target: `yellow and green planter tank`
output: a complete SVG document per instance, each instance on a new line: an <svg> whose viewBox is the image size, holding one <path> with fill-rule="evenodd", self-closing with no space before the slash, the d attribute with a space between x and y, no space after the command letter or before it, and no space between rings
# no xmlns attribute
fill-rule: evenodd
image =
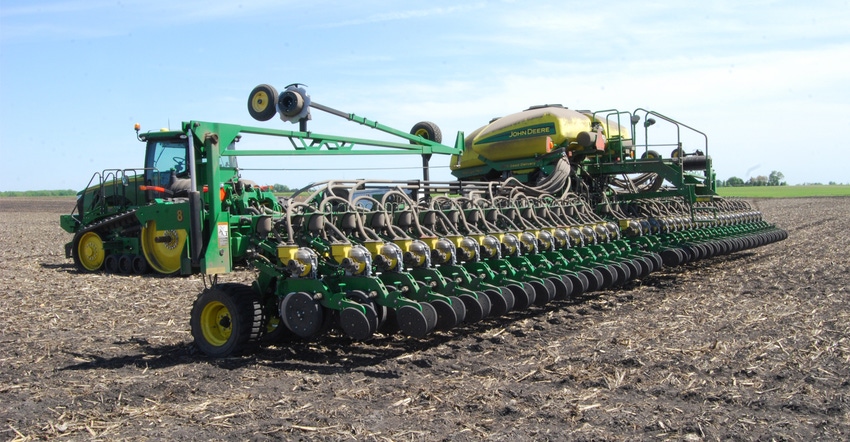
<svg viewBox="0 0 850 442"><path fill-rule="evenodd" d="M462 155L452 155L450 166L453 174L460 178L473 178L484 177L493 171L504 170L500 165L509 164L509 169L514 173L526 173L537 167L530 160L550 153L554 148L564 147L569 154L607 153L612 154L608 147L608 139L615 137L624 140L631 140L631 132L628 127L596 116L588 111L578 111L566 108L560 105L544 105L532 107L524 111L492 120L488 125L479 128L469 134L465 139L465 149ZM529 162L524 169L522 161Z"/></svg>

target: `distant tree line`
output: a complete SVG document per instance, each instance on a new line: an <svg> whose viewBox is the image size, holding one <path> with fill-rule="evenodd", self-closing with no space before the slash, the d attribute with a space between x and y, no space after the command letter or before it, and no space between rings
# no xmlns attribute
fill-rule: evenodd
<svg viewBox="0 0 850 442"><path fill-rule="evenodd" d="M78 192L74 190L40 190L34 191L0 191L0 197L44 197L67 196L75 196Z"/></svg>
<svg viewBox="0 0 850 442"><path fill-rule="evenodd" d="M733 176L726 180L717 180L716 184L720 187L760 186L784 186L788 184L784 181L784 173L777 171L773 171L767 176L762 175L751 177L746 181L738 177Z"/></svg>
<svg viewBox="0 0 850 442"><path fill-rule="evenodd" d="M273 192L279 193L283 193L292 192L299 189L292 189L286 185L278 184L274 184L272 187Z"/></svg>

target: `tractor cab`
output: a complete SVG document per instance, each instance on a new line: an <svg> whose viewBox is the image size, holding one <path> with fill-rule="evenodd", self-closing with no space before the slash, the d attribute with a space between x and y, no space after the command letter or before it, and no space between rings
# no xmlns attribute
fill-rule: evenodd
<svg viewBox="0 0 850 442"><path fill-rule="evenodd" d="M177 131L163 131L141 134L137 137L146 144L146 151L144 167L145 173L144 181L146 186L165 189L175 197L178 192L187 192L189 187L188 150L188 137L184 133Z"/></svg>

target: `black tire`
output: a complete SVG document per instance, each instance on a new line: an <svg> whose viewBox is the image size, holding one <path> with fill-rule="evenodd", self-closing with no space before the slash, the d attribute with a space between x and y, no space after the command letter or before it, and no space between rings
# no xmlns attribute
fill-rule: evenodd
<svg viewBox="0 0 850 442"><path fill-rule="evenodd" d="M262 334L263 320L262 307L257 296L250 286L239 284L221 284L204 290L194 302L191 314L190 327L194 341L199 350L208 356L215 358L222 358L241 353L248 349L248 344L257 341Z"/></svg>
<svg viewBox="0 0 850 442"><path fill-rule="evenodd" d="M128 275L133 272L133 265L132 263L133 259L132 255L122 254L118 259L118 270L120 274Z"/></svg>
<svg viewBox="0 0 850 442"><path fill-rule="evenodd" d="M145 274L149 272L149 267L146 259L141 255L134 255L132 258L132 270L133 274L140 275Z"/></svg>
<svg viewBox="0 0 850 442"><path fill-rule="evenodd" d="M111 254L106 256L104 263L104 270L109 273L118 273L119 263L119 258L118 260L119 255Z"/></svg>
<svg viewBox="0 0 850 442"><path fill-rule="evenodd" d="M423 121L418 123L414 125L410 132L413 135L417 135L427 140L433 141L438 143L442 143L442 134L440 129L435 123L427 121Z"/></svg>
<svg viewBox="0 0 850 442"><path fill-rule="evenodd" d="M660 159L661 155L656 151L652 150L647 150L641 155L641 159Z"/></svg>
<svg viewBox="0 0 850 442"><path fill-rule="evenodd" d="M275 103L278 98L278 94L276 90L273 86L266 84L261 84L253 89L249 96L247 104L249 113L251 117L259 121L266 121L274 117L276 113Z"/></svg>

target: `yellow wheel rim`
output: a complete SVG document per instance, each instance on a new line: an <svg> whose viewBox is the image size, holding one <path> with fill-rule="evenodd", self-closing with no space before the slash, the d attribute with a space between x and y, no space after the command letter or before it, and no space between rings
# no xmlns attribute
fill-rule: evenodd
<svg viewBox="0 0 850 442"><path fill-rule="evenodd" d="M267 109L270 103L269 95L264 91L257 91L252 97L251 103L252 107L255 112L260 113Z"/></svg>
<svg viewBox="0 0 850 442"><path fill-rule="evenodd" d="M87 232L81 236L77 245L77 254L81 265L88 271L96 271L103 265L105 258L105 253L102 240L99 235L93 232Z"/></svg>
<svg viewBox="0 0 850 442"><path fill-rule="evenodd" d="M187 235L185 230L157 230L156 222L151 220L142 228L141 239L142 251L150 267L156 271L163 274L173 274L180 270Z"/></svg>
<svg viewBox="0 0 850 442"><path fill-rule="evenodd" d="M222 303L218 301L213 301L206 305L201 312L200 321L201 330L204 338L208 343L214 346L221 346L226 344L231 335L233 326L231 315L228 308Z"/></svg>
<svg viewBox="0 0 850 442"><path fill-rule="evenodd" d="M276 331L279 327L283 326L281 319L278 317L274 317L273 315L268 321L266 325L266 334L270 334Z"/></svg>
<svg viewBox="0 0 850 442"><path fill-rule="evenodd" d="M431 139L429 137L428 131L425 129L420 129L415 132L415 135L419 136L427 140Z"/></svg>

